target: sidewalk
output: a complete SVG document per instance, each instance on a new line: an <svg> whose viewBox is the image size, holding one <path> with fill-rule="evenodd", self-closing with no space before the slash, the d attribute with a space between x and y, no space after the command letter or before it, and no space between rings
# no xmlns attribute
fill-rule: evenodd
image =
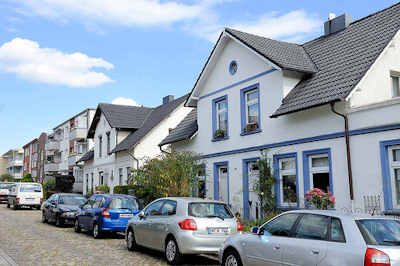
<svg viewBox="0 0 400 266"><path fill-rule="evenodd" d="M17 266L17 265L13 259L9 256L1 249L0 250L0 265L9 266Z"/></svg>

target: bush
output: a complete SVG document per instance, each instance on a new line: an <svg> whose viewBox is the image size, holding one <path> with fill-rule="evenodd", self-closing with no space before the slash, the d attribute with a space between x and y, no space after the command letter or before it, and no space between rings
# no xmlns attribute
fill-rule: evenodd
<svg viewBox="0 0 400 266"><path fill-rule="evenodd" d="M30 173L28 173L22 178L21 182L35 182L32 177Z"/></svg>
<svg viewBox="0 0 400 266"><path fill-rule="evenodd" d="M106 185L99 185L98 187L97 185L95 189L103 194L109 194L110 192L110 188Z"/></svg>
<svg viewBox="0 0 400 266"><path fill-rule="evenodd" d="M0 182L4 182L5 181L10 182L14 182L15 180L11 174L7 173L6 173L0 176Z"/></svg>
<svg viewBox="0 0 400 266"><path fill-rule="evenodd" d="M55 193L56 187L56 181L54 180L49 180L43 184L43 192L45 199L48 199L51 195Z"/></svg>
<svg viewBox="0 0 400 266"><path fill-rule="evenodd" d="M129 194L129 190L134 190L135 192L135 186L133 185L118 185L120 186L115 186L113 192L115 194Z"/></svg>

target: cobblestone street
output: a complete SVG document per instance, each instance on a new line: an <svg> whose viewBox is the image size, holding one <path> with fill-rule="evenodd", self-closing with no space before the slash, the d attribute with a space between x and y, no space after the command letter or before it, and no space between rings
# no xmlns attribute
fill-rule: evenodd
<svg viewBox="0 0 400 266"><path fill-rule="evenodd" d="M0 207L0 265L166 265L163 254L145 249L134 252L129 252L126 247L123 235L115 236L107 236L103 239L96 240L87 234L83 233L77 234L72 227L68 227L58 228L53 225L45 224L41 223L41 211L26 209L15 211L11 209L7 209L3 203ZM185 261L191 265L218 265L217 261L205 256L189 256Z"/></svg>

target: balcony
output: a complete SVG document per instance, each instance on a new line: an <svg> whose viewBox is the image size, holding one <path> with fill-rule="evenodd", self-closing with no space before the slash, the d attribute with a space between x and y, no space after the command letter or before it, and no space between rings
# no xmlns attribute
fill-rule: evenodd
<svg viewBox="0 0 400 266"><path fill-rule="evenodd" d="M6 168L16 167L20 166L21 168L23 165L23 161L21 160L11 160L13 161L9 161L6 166Z"/></svg>
<svg viewBox="0 0 400 266"><path fill-rule="evenodd" d="M56 141L48 141L45 146L46 151L52 151L59 150L60 147L60 143Z"/></svg>
<svg viewBox="0 0 400 266"><path fill-rule="evenodd" d="M51 172L57 172L59 168L59 164L55 162L49 162L44 165L44 170L46 173Z"/></svg>
<svg viewBox="0 0 400 266"><path fill-rule="evenodd" d="M87 135L87 129L85 128L72 128L69 134L69 139L72 140L78 140L85 139Z"/></svg>
<svg viewBox="0 0 400 266"><path fill-rule="evenodd" d="M69 157L68 158L68 166L75 166L77 161L81 158L83 154L79 153L71 153Z"/></svg>

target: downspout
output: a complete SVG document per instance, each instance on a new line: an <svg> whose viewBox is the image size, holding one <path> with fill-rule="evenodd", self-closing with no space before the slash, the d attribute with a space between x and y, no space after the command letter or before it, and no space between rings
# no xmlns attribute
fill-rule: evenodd
<svg viewBox="0 0 400 266"><path fill-rule="evenodd" d="M349 128L349 124L347 115L343 114L340 113L335 110L335 102L331 102L330 104L331 108L331 111L344 119L345 127L345 139L346 143L347 159L348 176L349 180L350 198L352 200L354 200L353 180L352 169L351 159L350 144Z"/></svg>
<svg viewBox="0 0 400 266"><path fill-rule="evenodd" d="M172 153L165 150L162 149L162 146L159 145L159 148L162 153L170 154Z"/></svg>

